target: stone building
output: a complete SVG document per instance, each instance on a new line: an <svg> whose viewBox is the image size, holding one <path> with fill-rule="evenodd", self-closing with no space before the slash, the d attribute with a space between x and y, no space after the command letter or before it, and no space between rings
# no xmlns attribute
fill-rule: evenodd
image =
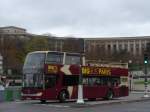
<svg viewBox="0 0 150 112"><path fill-rule="evenodd" d="M150 36L142 36L137 37L139 36L135 37L121 37L105 38L86 38L85 40L86 46L86 50L87 54L96 54L94 53L98 54L92 57L96 57L98 55L100 56L96 58L103 59L109 60L108 59L108 57L113 57L117 59L120 57L115 57L113 56L118 56L119 54L124 53L126 56L126 61L133 61L142 62L143 60L143 54L146 48L148 42L149 44L150 42ZM118 54L118 55L115 54L119 53ZM120 58L122 58L121 56ZM123 57L123 54L122 55Z"/></svg>
<svg viewBox="0 0 150 112"><path fill-rule="evenodd" d="M88 59L89 59L108 60L112 58L118 58L123 58L124 54L126 54L126 60L137 60L142 62L143 57L143 53L146 48L147 43L149 43L150 41L150 36L138 36L136 37L115 37L109 38L111 37L101 38L84 38L85 46L85 53ZM79 44L76 43L80 43L81 39L80 38L62 37L58 37L50 35L44 36L46 35L41 35L39 36L48 37L49 39L50 50L61 51L63 51L73 49L75 49L71 51L75 51L79 50ZM30 38L35 37L40 35L34 35L30 33L28 33L26 29L18 27L12 26L8 26L6 27L0 27L0 31L1 43L2 45L3 38L1 38L5 36L9 37ZM121 55L121 57L117 57L120 55ZM78 46L78 50L77 48ZM121 60L123 59L119 59ZM82 48L82 45L81 46Z"/></svg>
<svg viewBox="0 0 150 112"><path fill-rule="evenodd" d="M12 26L7 26L5 27L0 27L0 34L27 34L26 29L18 27Z"/></svg>
<svg viewBox="0 0 150 112"><path fill-rule="evenodd" d="M104 52L105 51L108 52L113 53L117 51L126 50L128 52L133 53L131 54L135 56L139 56L143 55L143 52L145 49L148 42L149 44L150 40L150 36L144 36L142 37L122 37L118 38L120 37L115 38L117 37L111 38L86 38L87 52L89 52L95 50L97 48L102 48Z"/></svg>
<svg viewBox="0 0 150 112"><path fill-rule="evenodd" d="M140 36L138 37L121 37L103 38L84 38L85 46L85 52L86 56L88 59L109 60L110 58L110 62L112 58L115 58L119 60L120 57L120 60L124 60L123 57L126 58L125 61L135 62L135 61L139 63L140 61L142 64L143 58L143 54L146 48L148 42L149 44L150 42L150 36ZM51 38L51 42L55 48L55 50L62 51L64 50L64 46L66 42L67 42L69 38L61 37L62 38L54 37L56 38ZM74 44L74 40L77 40L77 38L72 38L70 42L68 43ZM79 43L81 40L82 39L78 39ZM74 45L74 49L75 48L78 46ZM122 55L119 57L117 56Z"/></svg>

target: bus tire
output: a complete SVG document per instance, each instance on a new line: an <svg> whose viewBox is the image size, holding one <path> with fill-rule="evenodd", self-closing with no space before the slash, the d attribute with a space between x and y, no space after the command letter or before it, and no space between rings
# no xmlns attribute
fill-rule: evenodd
<svg viewBox="0 0 150 112"><path fill-rule="evenodd" d="M113 97L113 91L112 90L108 90L108 91L105 98L107 100L111 100Z"/></svg>
<svg viewBox="0 0 150 112"><path fill-rule="evenodd" d="M89 101L96 101L96 98L88 98Z"/></svg>
<svg viewBox="0 0 150 112"><path fill-rule="evenodd" d="M59 95L59 99L58 97L59 101L60 102L65 102L67 98L67 92L65 91L61 91Z"/></svg>
<svg viewBox="0 0 150 112"><path fill-rule="evenodd" d="M46 100L40 100L41 103L46 103Z"/></svg>

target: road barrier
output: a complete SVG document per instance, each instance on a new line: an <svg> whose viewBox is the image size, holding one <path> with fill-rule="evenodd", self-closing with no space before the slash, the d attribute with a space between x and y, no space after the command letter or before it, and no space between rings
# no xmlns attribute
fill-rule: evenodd
<svg viewBox="0 0 150 112"><path fill-rule="evenodd" d="M1 90L0 93L0 102L7 101L11 101L20 100L21 98L21 88L19 87L7 87L9 88L5 88L5 90Z"/></svg>
<svg viewBox="0 0 150 112"><path fill-rule="evenodd" d="M1 102L5 101L4 96L4 90L0 90L0 102Z"/></svg>

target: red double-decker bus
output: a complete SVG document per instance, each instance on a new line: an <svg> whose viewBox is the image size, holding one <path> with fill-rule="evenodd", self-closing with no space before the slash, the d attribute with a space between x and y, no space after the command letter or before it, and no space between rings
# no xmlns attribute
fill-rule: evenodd
<svg viewBox="0 0 150 112"><path fill-rule="evenodd" d="M79 77L80 73L82 75L83 95L83 99L95 100L98 98L112 99L113 97L117 97L128 96L128 70L126 67L120 66L116 67L116 66L111 67L109 66L91 65L88 63L87 65L81 66L82 62L85 61L79 53L56 52L54 51L36 51L28 54L25 61L23 69L23 80L22 95L22 99L26 100L24 99L41 100L43 103L47 100L58 100L61 102L63 102L68 99L77 99L78 95L78 91Z"/></svg>

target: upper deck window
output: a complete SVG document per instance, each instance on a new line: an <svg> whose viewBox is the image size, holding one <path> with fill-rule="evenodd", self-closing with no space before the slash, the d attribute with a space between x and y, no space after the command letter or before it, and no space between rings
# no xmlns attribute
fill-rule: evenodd
<svg viewBox="0 0 150 112"><path fill-rule="evenodd" d="M72 64L80 65L81 64L81 60L80 55L67 54L66 57L65 64L69 64L67 65Z"/></svg>
<svg viewBox="0 0 150 112"><path fill-rule="evenodd" d="M62 64L63 62L63 53L52 52L48 52L46 60L46 63L51 64Z"/></svg>

